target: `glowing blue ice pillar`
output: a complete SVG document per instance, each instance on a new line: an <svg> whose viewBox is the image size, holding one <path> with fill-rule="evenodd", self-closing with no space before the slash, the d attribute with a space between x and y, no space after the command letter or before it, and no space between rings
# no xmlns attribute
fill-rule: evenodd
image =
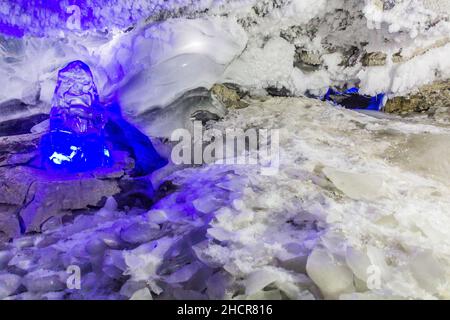
<svg viewBox="0 0 450 320"><path fill-rule="evenodd" d="M111 156L104 137L104 128L106 121L106 113L99 101L98 92L91 71L87 65L81 61L73 61L59 71L57 83L52 102L52 108L50 114L50 132L41 139L41 150L43 159L47 167L67 170L73 172L79 172L111 165Z"/></svg>

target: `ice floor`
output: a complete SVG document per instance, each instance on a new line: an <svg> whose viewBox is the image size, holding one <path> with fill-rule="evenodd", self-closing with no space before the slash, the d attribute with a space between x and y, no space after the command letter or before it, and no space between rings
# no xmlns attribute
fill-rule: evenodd
<svg viewBox="0 0 450 320"><path fill-rule="evenodd" d="M330 299L449 298L450 242L450 198L448 157L450 128L441 125L425 124L393 117L379 118L331 106L316 100L301 98L267 98L252 101L248 107L230 112L216 127L280 128L280 163L278 174L266 176L260 174L256 165L210 165L180 170L165 178L166 194L148 213L137 210L118 211L114 200L110 198L104 208L95 213L79 215L63 226L43 233L18 238L0 249L0 297L10 299L166 299L170 298L219 299ZM74 265L81 268L81 288L68 289L66 283L72 275L67 268Z"/></svg>

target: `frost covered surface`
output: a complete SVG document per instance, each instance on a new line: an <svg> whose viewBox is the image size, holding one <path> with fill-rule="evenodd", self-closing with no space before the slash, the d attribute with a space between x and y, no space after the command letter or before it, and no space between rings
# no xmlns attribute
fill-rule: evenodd
<svg viewBox="0 0 450 320"><path fill-rule="evenodd" d="M100 24L111 23L103 28L95 23L81 33L61 27L67 20L67 13L57 16L60 9L43 7L38 5L22 7L6 3L1 4L2 21L36 30L35 24L48 22L49 26L44 27L46 37L36 37L31 31L22 38L1 39L0 77L9 79L0 91L0 101L19 99L29 104L40 104L44 108L48 105L56 79L56 71L70 61L79 59L96 66L94 72L102 99L119 98L124 109L134 116L169 104L187 90L201 86L208 89L216 82L230 82L238 84L255 93L271 87L287 89L292 95L321 94L331 85L341 87L358 85L363 93L373 94L383 92L391 95L403 95L423 85L450 78L449 54L450 0L356 0L346 1L342 0L226 1L122 1L103 7L107 1L80 0L91 13L82 12L82 17L93 16ZM48 19L30 19L34 11L52 17ZM12 9L24 14L11 14Z"/></svg>
<svg viewBox="0 0 450 320"><path fill-rule="evenodd" d="M66 23L69 17L75 14L81 18L80 26L82 30L107 30L111 28L127 28L143 19L158 20L162 18L183 15L192 15L205 10L214 4L209 0L178 0L174 1L154 0L150 1L134 0L66 0L54 2L35 0L18 0L0 3L0 22L6 32L15 35L31 34L39 36L51 34L55 35L59 32L72 30Z"/></svg>
<svg viewBox="0 0 450 320"><path fill-rule="evenodd" d="M306 92L321 93L329 85L359 85L363 92L372 94L382 92L393 94L403 94L425 84L440 78L449 78L448 61L441 54L450 50L448 44L450 4L447 0L437 1L383 1L379 0L361 1L299 1L282 1L274 5L256 5L259 9L242 18L250 36L249 44L246 51L227 71L225 78L256 89L269 86L283 86L295 94L302 94ZM363 65L362 60L365 54L376 52L387 54L386 62L381 66ZM299 52L300 58L308 65L314 67L312 71L301 66L295 66L295 57ZM302 59L301 54L306 55L306 59Z"/></svg>
<svg viewBox="0 0 450 320"><path fill-rule="evenodd" d="M242 52L246 44L246 33L235 21L217 17L194 19L171 19L167 21L148 25L130 32L111 34L105 37L93 34L82 36L70 36L66 39L54 38L31 38L27 40L12 38L0 40L0 53L4 59L0 63L0 76L10 79L0 93L0 102L17 99L32 105L36 104L45 109L51 100L56 81L56 72L69 62L78 59L86 62L92 68L102 101L106 102L117 99L125 112L135 116L157 107L164 107L187 91L200 87L208 88L218 81L228 64Z"/></svg>
<svg viewBox="0 0 450 320"><path fill-rule="evenodd" d="M263 127L280 128L280 169L278 175L260 176L257 167L242 165L211 165L180 170L167 177L163 187L165 194L148 213L134 209L127 212L118 211L112 198L98 213L80 215L62 227L47 231L43 234L18 238L0 250L0 294L11 299L63 299L117 298L148 299L181 298L208 299L282 298L303 299L338 298L343 299L386 298L449 298L448 280L450 267L449 202L448 157L424 153L425 146L436 152L448 150L449 128L394 119L381 119L338 108L309 99L270 98L264 102L254 100L248 108L231 112L225 120L217 123L216 127ZM71 265L80 265L82 272L81 290L65 289L66 268Z"/></svg>

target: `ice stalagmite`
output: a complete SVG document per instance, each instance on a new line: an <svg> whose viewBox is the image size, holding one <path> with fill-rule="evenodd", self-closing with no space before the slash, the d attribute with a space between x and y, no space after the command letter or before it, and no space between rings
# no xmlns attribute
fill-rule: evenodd
<svg viewBox="0 0 450 320"><path fill-rule="evenodd" d="M44 162L53 167L61 167L73 171L80 171L108 165L111 161L110 154L104 139L104 127L106 120L105 110L99 102L97 90L89 67L81 61L75 61L70 63L59 72L57 84L54 95L50 115L50 133L42 137L41 148Z"/></svg>

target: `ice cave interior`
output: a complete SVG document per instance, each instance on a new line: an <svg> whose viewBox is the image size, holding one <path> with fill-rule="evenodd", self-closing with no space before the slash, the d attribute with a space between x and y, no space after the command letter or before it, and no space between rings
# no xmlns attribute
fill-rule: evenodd
<svg viewBox="0 0 450 320"><path fill-rule="evenodd" d="M61 299L237 299L450 299L450 33L450 0L0 0L0 300Z"/></svg>

